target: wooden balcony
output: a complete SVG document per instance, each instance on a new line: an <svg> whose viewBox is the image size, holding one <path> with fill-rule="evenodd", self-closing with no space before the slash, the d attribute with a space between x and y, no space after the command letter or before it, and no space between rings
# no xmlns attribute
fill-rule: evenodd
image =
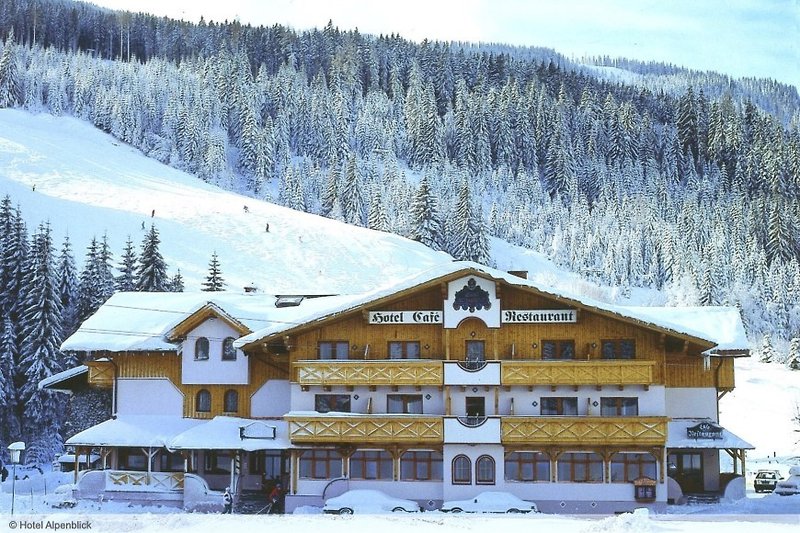
<svg viewBox="0 0 800 533"><path fill-rule="evenodd" d="M293 363L293 381L305 386L312 385L342 386L371 385L410 385L421 386L426 385L439 386L443 385L443 371L442 360L373 360L369 361L325 360L310 360Z"/></svg>
<svg viewBox="0 0 800 533"><path fill-rule="evenodd" d="M606 385L649 385L653 383L653 374L655 361L610 360L592 361L537 361L503 361L501 379L502 385L527 385L531 386L540 385L570 385L574 386L585 385L601 386Z"/></svg>
<svg viewBox="0 0 800 533"><path fill-rule="evenodd" d="M503 444L528 444L540 446L559 445L615 445L664 446L667 438L667 417L601 417L587 416L575 417L553 416L551 417L503 417L501 425L501 439Z"/></svg>
<svg viewBox="0 0 800 533"><path fill-rule="evenodd" d="M443 440L443 419L439 417L429 417L409 415L374 415L332 416L318 415L304 416L288 415L284 418L289 421L290 439L295 443L400 443L441 444Z"/></svg>

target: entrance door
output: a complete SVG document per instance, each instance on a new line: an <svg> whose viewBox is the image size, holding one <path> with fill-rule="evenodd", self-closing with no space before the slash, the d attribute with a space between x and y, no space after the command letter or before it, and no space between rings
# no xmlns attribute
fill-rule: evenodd
<svg viewBox="0 0 800 533"><path fill-rule="evenodd" d="M673 452L668 454L668 472L669 476L676 480L681 487L684 493L696 493L704 491L703 473L702 454L694 452Z"/></svg>

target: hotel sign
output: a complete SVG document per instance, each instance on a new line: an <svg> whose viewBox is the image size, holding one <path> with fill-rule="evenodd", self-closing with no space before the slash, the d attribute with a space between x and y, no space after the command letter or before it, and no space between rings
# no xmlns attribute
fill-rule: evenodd
<svg viewBox="0 0 800 533"><path fill-rule="evenodd" d="M722 439L722 434L723 428L712 423L708 422L703 422L691 427L687 427L687 437L693 439Z"/></svg>
<svg viewBox="0 0 800 533"><path fill-rule="evenodd" d="M543 309L541 310L503 310L501 314L501 319L503 323L577 323L577 311L573 309L556 310L552 309Z"/></svg>
<svg viewBox="0 0 800 533"><path fill-rule="evenodd" d="M427 311L421 310L419 311L373 311L369 312L368 323L372 325L401 324L439 324L443 323L443 311L429 310Z"/></svg>

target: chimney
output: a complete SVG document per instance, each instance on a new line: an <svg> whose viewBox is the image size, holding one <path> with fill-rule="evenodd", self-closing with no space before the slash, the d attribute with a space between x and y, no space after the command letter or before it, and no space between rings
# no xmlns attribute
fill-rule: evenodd
<svg viewBox="0 0 800 533"><path fill-rule="evenodd" d="M528 279L528 271L526 270L509 270L508 273L514 276L524 279Z"/></svg>

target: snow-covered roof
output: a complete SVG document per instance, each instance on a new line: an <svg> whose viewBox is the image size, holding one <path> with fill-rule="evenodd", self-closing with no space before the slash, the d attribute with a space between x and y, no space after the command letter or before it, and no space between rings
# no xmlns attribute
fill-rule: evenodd
<svg viewBox="0 0 800 533"><path fill-rule="evenodd" d="M742 439L725 428L721 428L721 438L692 438L688 436L687 430L704 422L712 422L708 419L704 418L700 419L690 418L684 419L673 419L668 422L668 436L666 445L668 448L687 449L755 449L753 445Z"/></svg>
<svg viewBox="0 0 800 533"><path fill-rule="evenodd" d="M291 448L287 422L282 420L257 420L223 416L217 416L210 420L195 419L163 415L119 415L87 429L68 439L65 444L71 446L164 447L171 450L184 449L216 449L252 451L257 450L278 450Z"/></svg>
<svg viewBox="0 0 800 533"><path fill-rule="evenodd" d="M709 353L715 353L724 351L743 352L747 350L748 343L738 310L732 307L693 307L689 308L620 306L606 303L579 294L554 289L515 275L472 262L455 261L439 265L395 283L363 294L341 299L337 302L327 301L329 305L315 309L306 308L307 314L297 317L297 322L308 323L353 310L370 303L413 288L431 281L463 271L472 271L505 281L511 285L534 290L561 300L568 300L585 308L616 315L621 318L636 321L678 334L693 337L717 344ZM298 324L274 322L239 339L234 345L241 347L294 328Z"/></svg>
<svg viewBox="0 0 800 533"><path fill-rule="evenodd" d="M275 307L276 296L260 293L204 292L164 293L123 292L115 294L81 325L79 329L62 343L62 350L123 352L128 351L173 351L177 347L166 339L166 333L195 313L211 304L251 331L262 329L270 323L295 324L297 316L324 305L324 301L331 299L337 301L338 297L305 298L299 307Z"/></svg>
<svg viewBox="0 0 800 533"><path fill-rule="evenodd" d="M88 367L85 365L81 365L65 370L42 380L38 384L38 389L42 390L46 388L54 390L67 390L65 389L59 389L58 385L75 377L88 372Z"/></svg>
<svg viewBox="0 0 800 533"><path fill-rule="evenodd" d="M168 445L169 449L210 449L254 451L259 450L280 450L292 447L289 438L288 423L282 420L256 420L222 416L218 416L210 420L199 424L173 438Z"/></svg>
<svg viewBox="0 0 800 533"><path fill-rule="evenodd" d="M171 440L181 433L205 421L202 420L163 415L120 415L116 418L112 418L78 433L66 441L65 445L78 446L152 447L167 447Z"/></svg>

